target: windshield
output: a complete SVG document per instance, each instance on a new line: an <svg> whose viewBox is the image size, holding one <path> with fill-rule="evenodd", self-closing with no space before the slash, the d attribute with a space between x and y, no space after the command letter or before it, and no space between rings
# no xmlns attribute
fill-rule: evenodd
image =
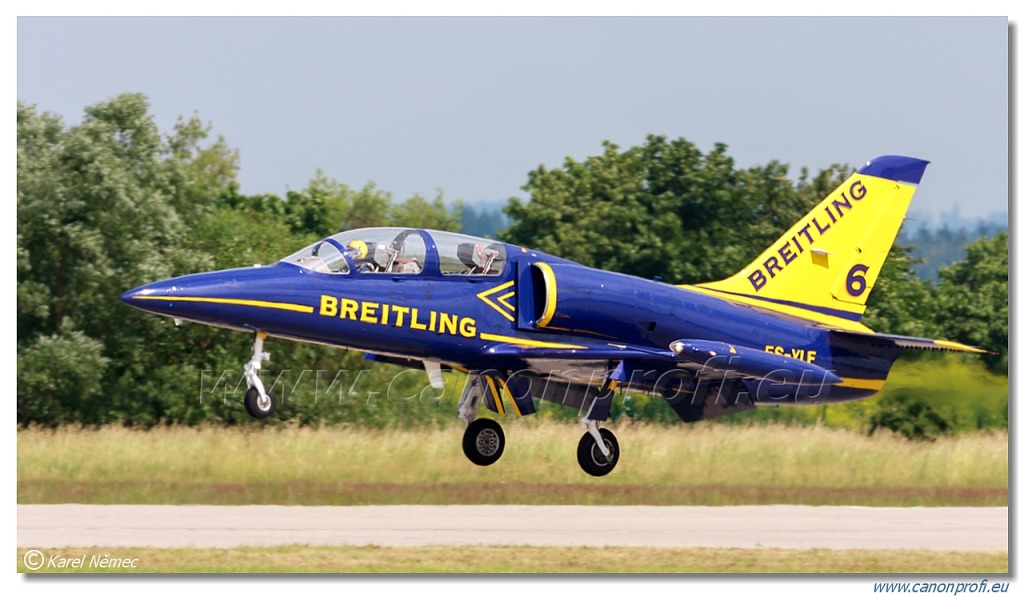
<svg viewBox="0 0 1024 597"><path fill-rule="evenodd" d="M397 228L370 228L340 232L282 260L322 273L349 273L350 265L359 273L419 274L423 269L426 258L426 245L423 237L417 230Z"/></svg>
<svg viewBox="0 0 1024 597"><path fill-rule="evenodd" d="M448 232L428 231L429 236L418 230L405 228L366 228L341 232L317 242L282 260L316 272L331 274L347 274L353 270L361 274L395 274L414 275L422 273L427 264L427 243L436 247L436 266L432 256L430 273L451 276L500 276L505 269L507 261L506 244L497 241Z"/></svg>
<svg viewBox="0 0 1024 597"><path fill-rule="evenodd" d="M307 269L323 273L346 274L350 271L348 262L342 252L337 246L325 239L307 247L281 261L293 263Z"/></svg>

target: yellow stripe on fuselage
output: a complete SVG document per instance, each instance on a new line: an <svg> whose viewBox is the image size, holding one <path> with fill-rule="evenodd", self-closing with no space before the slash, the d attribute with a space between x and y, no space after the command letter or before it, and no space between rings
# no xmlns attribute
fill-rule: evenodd
<svg viewBox="0 0 1024 597"><path fill-rule="evenodd" d="M848 378L844 378L842 382L835 384L836 387L851 388L855 389L872 390L876 391L881 390L885 384L885 379L870 379Z"/></svg>
<svg viewBox="0 0 1024 597"><path fill-rule="evenodd" d="M522 338L486 333L480 333L480 340L504 342L525 347L540 348L569 349L586 349L586 346L531 340Z"/></svg>
<svg viewBox="0 0 1024 597"><path fill-rule="evenodd" d="M148 295L146 296L136 296L132 298L135 300L157 300L175 302L182 302L205 303L245 306L290 311L311 314L315 311L313 306L279 302L243 299L221 298L168 296Z"/></svg>
<svg viewBox="0 0 1024 597"><path fill-rule="evenodd" d="M690 285L679 285L678 287L731 302L762 308L766 310L793 316L816 323L824 324L831 328L863 333L875 333L871 329L861 323L842 318L821 313L810 308L805 309L799 307L769 302L752 297L722 292L714 289Z"/></svg>

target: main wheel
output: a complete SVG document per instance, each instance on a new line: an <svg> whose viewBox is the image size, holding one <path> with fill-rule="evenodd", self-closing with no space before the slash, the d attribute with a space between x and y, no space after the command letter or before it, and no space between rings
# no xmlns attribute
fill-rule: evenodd
<svg viewBox="0 0 1024 597"><path fill-rule="evenodd" d="M584 433L578 445L577 454L578 463L585 472L593 476L604 476L611 472L615 467L619 459L620 452L617 440L610 430L602 428L600 434L609 450L609 455L607 459L590 433Z"/></svg>
<svg viewBox="0 0 1024 597"><path fill-rule="evenodd" d="M264 419L275 411L277 404L276 397L272 389L267 391L267 400L262 400L259 393L255 387L250 387L247 391L244 398L244 403L245 409L249 415L257 419Z"/></svg>
<svg viewBox="0 0 1024 597"><path fill-rule="evenodd" d="M480 466L489 466L498 460L502 455L505 445L505 438L501 426L495 421L491 419L476 419L470 423L464 434L462 445L465 454L470 461Z"/></svg>

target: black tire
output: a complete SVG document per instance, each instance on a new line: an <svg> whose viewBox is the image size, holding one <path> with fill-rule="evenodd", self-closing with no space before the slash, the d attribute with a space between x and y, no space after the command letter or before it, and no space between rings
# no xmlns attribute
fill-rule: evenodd
<svg viewBox="0 0 1024 597"><path fill-rule="evenodd" d="M491 419L476 419L470 423L464 434L462 445L465 454L470 461L480 466L488 466L496 462L502 456L505 445L505 438L501 427L498 422Z"/></svg>
<svg viewBox="0 0 1024 597"><path fill-rule="evenodd" d="M265 408L261 408L259 402L259 393L255 387L250 387L246 393L243 402L247 413L251 416L257 419L264 419L271 415L276 410L277 402L276 397L272 389L267 391L267 395L270 400L269 405Z"/></svg>
<svg viewBox="0 0 1024 597"><path fill-rule="evenodd" d="M602 428L599 432L610 452L609 459L605 457L590 433L584 433L578 445L577 454L578 463L583 470L590 475L598 477L606 475L614 469L619 459L620 454L618 442L614 435L610 430Z"/></svg>

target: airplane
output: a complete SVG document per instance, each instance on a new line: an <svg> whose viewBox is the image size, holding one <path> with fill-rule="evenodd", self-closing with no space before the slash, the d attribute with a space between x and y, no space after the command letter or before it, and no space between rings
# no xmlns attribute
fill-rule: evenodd
<svg viewBox="0 0 1024 597"><path fill-rule="evenodd" d="M987 353L982 349L950 341L876 333L861 323L865 305L928 163L913 157L886 155L867 162L744 268L727 279L691 285L674 285L588 267L556 256L501 242L442 231L394 227L347 230L316 242L273 264L187 275L140 286L121 296L126 304L156 314L255 334L252 355L244 367L246 412L261 420L275 411L278 398L259 379L266 337L326 344L365 352L370 360L424 369L432 387L443 388L442 371L456 370L468 375L456 411L466 424L462 448L470 461L484 467L495 463L505 451L505 434L496 419L477 417L480 405L498 414L535 414L535 399L577 408L585 431L577 447L577 462L588 475L604 476L614 469L621 455L617 437L605 426L616 390L662 396L683 421L690 423L766 405L820 405L868 398L883 388L890 366L906 348Z"/></svg>

